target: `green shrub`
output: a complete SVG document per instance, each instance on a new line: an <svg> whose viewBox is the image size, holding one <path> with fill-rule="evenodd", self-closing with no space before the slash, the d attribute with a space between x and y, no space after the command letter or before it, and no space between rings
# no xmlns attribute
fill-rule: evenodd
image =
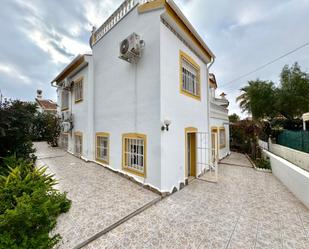
<svg viewBox="0 0 309 249"><path fill-rule="evenodd" d="M258 168L267 169L271 169L271 165L269 160L266 160L262 158L257 158L255 161L256 167Z"/></svg>
<svg viewBox="0 0 309 249"><path fill-rule="evenodd" d="M53 247L61 239L59 234L50 237L49 232L55 227L57 216L69 210L71 203L66 197L66 193L61 193L53 187L57 182L53 179L53 175L46 174L46 168L35 168L33 163L21 160L15 160L15 166L13 158L3 160L7 163L7 175L0 175L0 248L24 249L36 248L48 249Z"/></svg>
<svg viewBox="0 0 309 249"><path fill-rule="evenodd" d="M31 133L32 127L37 107L36 104L25 102L20 101L16 100L17 101L7 101L3 103L0 103L0 166L2 163L2 158L5 157L10 156L15 154L17 158L22 158L34 160L36 159L32 154L36 151L32 148Z"/></svg>
<svg viewBox="0 0 309 249"><path fill-rule="evenodd" d="M37 141L47 141L47 143L53 147L59 146L58 145L58 141L61 130L59 118L55 115L50 113L37 113L35 116L32 129L32 140Z"/></svg>

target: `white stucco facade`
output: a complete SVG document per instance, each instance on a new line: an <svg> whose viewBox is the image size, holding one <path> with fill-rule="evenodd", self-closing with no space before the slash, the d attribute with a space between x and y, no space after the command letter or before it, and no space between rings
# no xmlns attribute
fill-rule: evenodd
<svg viewBox="0 0 309 249"><path fill-rule="evenodd" d="M195 148L189 151L195 156L195 176L200 175L211 161L210 140L210 133L211 119L209 114L210 104L209 91L208 68L213 56L204 43L198 42L199 36L194 37L184 29L177 18L184 18L173 4L163 1L158 2L165 2L162 6L155 5L149 9L149 3L144 4L139 10L140 5L134 5L119 19L112 19L113 26L107 30L101 28L91 39L99 39L92 44L92 56L88 55L78 58L59 75L54 81L58 87L58 105L61 107L61 86L67 78L73 82L83 76L83 100L75 104L73 91L70 91L70 104L68 110L73 114L73 128L68 134L68 151L74 154L74 133L82 134L82 147L81 157L86 160L90 160L132 177L136 180L152 187L162 192L170 192L184 184L188 178L187 161L186 129L194 129L195 143ZM147 142L147 148L145 143L146 173L142 176L123 169L123 135L128 133L145 135ZM180 52L186 53L199 67L200 98L196 99L186 95L180 91ZM144 40L145 44L141 57L136 64L127 62L119 58L119 43L133 32L137 34ZM108 163L103 163L96 160L96 133L109 134ZM201 156L197 152L199 132L206 135L207 152ZM166 119L172 121L168 130L161 131L161 127ZM105 34L99 36L99 31ZM222 150L222 155L228 152ZM199 164L202 159L205 164ZM62 113L61 108L57 112Z"/></svg>
<svg viewBox="0 0 309 249"><path fill-rule="evenodd" d="M213 147L217 155L219 160L223 159L225 157L230 154L230 133L229 126L228 109L229 103L225 96L223 92L220 99L216 97L216 92L217 84L215 76L211 73L209 90L210 114L210 125L211 131L217 138L215 142L215 148ZM225 138L222 138L222 131Z"/></svg>

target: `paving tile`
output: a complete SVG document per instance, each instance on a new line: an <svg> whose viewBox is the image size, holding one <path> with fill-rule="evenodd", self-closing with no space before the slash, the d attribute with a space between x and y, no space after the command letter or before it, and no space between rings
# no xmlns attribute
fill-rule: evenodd
<svg viewBox="0 0 309 249"><path fill-rule="evenodd" d="M72 200L72 206L69 212L59 217L57 226L52 233L60 233L63 239L59 245L59 249L63 249L72 248L92 236L106 228L152 200L159 196L126 179L94 163L88 163L56 148L50 148L44 143L36 144L39 165L47 165L49 172L54 174L59 183L57 187L59 190L68 192L68 198Z"/></svg>
<svg viewBox="0 0 309 249"><path fill-rule="evenodd" d="M224 160L224 164L219 164L219 182L215 184L199 180L195 180L182 190L168 197L84 247L88 249L150 249L154 248L179 249L266 249L305 249L309 248L309 210L271 174L253 170L245 156L232 153L231 157ZM90 163L86 163L67 154L64 158L54 149L52 153L59 157L39 160L50 165L50 170L60 178L60 189L69 191L68 195L73 201L73 206L69 213L59 217L57 229L52 232L60 232L64 238L59 249L72 248L77 242L116 221L129 212L133 211L145 203L153 199L156 195L109 171L97 165ZM41 156L48 157L48 153L42 151ZM245 167L238 167L230 164L238 164Z"/></svg>

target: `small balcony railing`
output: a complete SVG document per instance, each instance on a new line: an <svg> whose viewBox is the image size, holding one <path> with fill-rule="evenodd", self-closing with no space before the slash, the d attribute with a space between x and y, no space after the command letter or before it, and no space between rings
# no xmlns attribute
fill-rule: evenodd
<svg viewBox="0 0 309 249"><path fill-rule="evenodd" d="M90 42L92 47L95 44L110 30L125 16L138 4L142 4L153 1L154 0L125 0L103 24L97 30L93 30L93 33Z"/></svg>

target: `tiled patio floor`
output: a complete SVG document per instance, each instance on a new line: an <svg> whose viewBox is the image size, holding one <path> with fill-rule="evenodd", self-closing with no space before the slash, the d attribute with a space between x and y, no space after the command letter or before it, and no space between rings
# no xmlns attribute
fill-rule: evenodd
<svg viewBox="0 0 309 249"><path fill-rule="evenodd" d="M240 165L249 167L241 167L224 164L219 165L219 182L215 184L199 180L195 180L182 190L168 197L85 247L89 249L117 248L126 249L133 248L138 249L163 248L192 249L190 248L209 249L225 248L234 249L264 248L271 249L309 249L309 210L304 206L270 173L258 172L251 168L248 161L241 155L231 155L232 160L225 159L225 163L237 164L236 158L240 157Z"/></svg>
<svg viewBox="0 0 309 249"><path fill-rule="evenodd" d="M62 191L68 191L68 198L72 200L72 206L69 213L61 215L54 233L60 233L63 238L60 249L70 249L107 227L159 196L118 175L94 163L87 163L59 149L49 148L46 143L34 143L37 149L38 165L48 165L50 172L55 174L59 182L58 188Z"/></svg>

